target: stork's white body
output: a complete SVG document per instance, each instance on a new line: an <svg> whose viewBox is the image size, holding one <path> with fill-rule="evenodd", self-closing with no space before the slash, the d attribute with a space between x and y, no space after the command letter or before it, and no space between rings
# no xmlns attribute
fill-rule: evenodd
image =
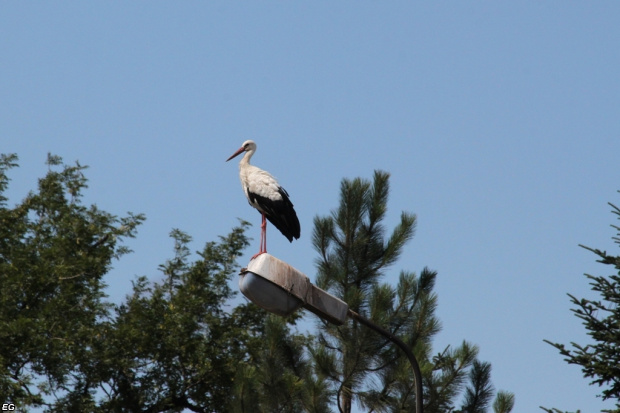
<svg viewBox="0 0 620 413"><path fill-rule="evenodd" d="M248 163L251 155L248 151L239 163L239 173L241 184L247 199L251 206L257 209L262 213L265 213L261 206L251 194L255 194L275 202L283 200L279 190L281 188L276 179L270 173Z"/></svg>

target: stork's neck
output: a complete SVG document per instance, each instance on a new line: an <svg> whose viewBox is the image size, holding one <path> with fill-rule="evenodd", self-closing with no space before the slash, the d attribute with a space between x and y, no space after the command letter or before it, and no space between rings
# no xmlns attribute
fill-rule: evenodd
<svg viewBox="0 0 620 413"><path fill-rule="evenodd" d="M253 155L255 151L253 150L252 150L245 152L245 153L243 157L240 161L239 163L239 167L242 168L243 166L250 165L250 160Z"/></svg>

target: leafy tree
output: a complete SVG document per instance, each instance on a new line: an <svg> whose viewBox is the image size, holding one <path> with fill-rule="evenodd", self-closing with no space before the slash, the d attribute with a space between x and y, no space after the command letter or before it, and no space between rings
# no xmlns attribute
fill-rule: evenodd
<svg viewBox="0 0 620 413"><path fill-rule="evenodd" d="M416 220L415 215L403 211L397 225L387 238L382 221L386 214L389 189L389 174L376 170L372 183L362 179L342 180L340 206L328 216L314 218L313 245L319 254L317 284L320 288L328 290L349 304L350 308L389 330L410 346L421 366L424 378L424 392L425 412L445 412L454 411L455 398L465 389L467 393L461 411L473 412L486 411L491 401L493 389L490 383L490 364L477 361L478 348L466 342L455 348L449 348L431 359L431 341L441 328L435 313L437 299L433 291L436 275L434 271L424 268L419 276L402 270L396 287L380 282L387 270L399 257L405 244L413 237ZM349 413L355 400L367 411L386 411L395 412L414 411L415 399L411 366L401 351L376 333L351 321L336 327L324 322L319 325L320 332L311 352L319 374L326 379L337 396L337 407L340 412ZM496 411L509 412L514 404L514 396L509 393L500 393L495 403Z"/></svg>
<svg viewBox="0 0 620 413"><path fill-rule="evenodd" d="M617 273L606 276L596 276L584 274L589 279L592 290L601 295L599 300L592 300L584 298L579 299L569 293L568 296L575 307L571 310L583 323L594 343L583 345L571 342L571 348L567 348L564 344L554 343L548 340L543 340L557 348L567 363L581 366L584 377L593 379L590 384L595 384L602 387L601 396L603 400L616 400L616 408L613 412L620 412L620 256L609 255L604 251L579 245L599 256L598 262L607 265L611 265ZM610 203L614 214L620 216L620 209L614 205ZM611 238L620 245L620 231L616 237ZM612 225L619 232L620 227ZM542 408L549 412L558 410L550 410Z"/></svg>
<svg viewBox="0 0 620 413"><path fill-rule="evenodd" d="M65 165L60 157L48 155L47 163L49 170L45 177L39 180L37 193L32 192L13 208L7 207L8 170L17 166L17 155L0 155L0 286L0 401L13 402L20 408L27 406L44 406L51 395L65 404L77 404L89 405L94 384L84 379L96 363L92 352L98 341L99 325L107 316L110 306L101 300L105 297L103 277L109 271L113 260L130 251L119 243L122 239L134 236L136 228L143 220L144 216L130 214L120 218L98 209L95 205L88 207L81 204L82 190L87 187L83 172L85 168L78 163L74 166Z"/></svg>
<svg viewBox="0 0 620 413"><path fill-rule="evenodd" d="M162 411L179 412L185 409L197 412L300 412L312 405L308 386L309 368L303 357L304 336L291 334L287 322L270 316L254 305L242 304L232 308L231 301L237 293L230 288L230 281L238 268L236 261L248 243L245 230L249 224L243 221L227 237L220 237L220 242L208 242L196 261L190 261L189 236L181 231L173 230L175 256L160 267L164 276L162 281L152 284L142 277L134 284L133 294L119 307L99 360L105 360L105 387L107 396L101 404L102 411L158 412Z"/></svg>
<svg viewBox="0 0 620 413"><path fill-rule="evenodd" d="M290 333L289 324L295 321L275 319L253 305L243 304L233 306L234 292L229 284L239 266L235 262L249 242L244 232L249 224L243 221L218 242L208 242L194 261L189 250L190 236L179 230L173 230L174 256L160 266L162 281L151 283L143 276L135 280L132 292L120 306L106 302L104 275L110 270L112 261L130 251L119 243L123 238L135 236L136 227L145 219L141 214L118 218L93 206L87 207L80 202L87 182L81 165L66 166L58 156L48 156L49 172L39 183L39 189L13 208L7 208L8 169L17 166L16 155L3 155L0 159L0 353L0 402L13 402L21 409L42 407L49 411L101 412L118 411L137 412L184 411L211 412L239 411L326 412L328 399L324 384L314 376L303 352L308 337Z"/></svg>
<svg viewBox="0 0 620 413"><path fill-rule="evenodd" d="M133 412L180 411L187 409L194 411L215 411L226 405L235 374L236 364L243 359L247 351L249 333L254 329L255 319L236 316L225 311L225 306L234 294L229 285L229 280L236 267L235 259L248 242L244 234L247 223L243 222L226 237L221 237L220 242L209 242L199 254L200 258L190 263L189 236L179 230L173 230L175 256L159 267L164 276L162 282L151 284L144 276L135 281L132 295L116 309L116 315L107 332L106 344L98 358L106 362L101 367L107 396L100 405L106 411L126 409Z"/></svg>

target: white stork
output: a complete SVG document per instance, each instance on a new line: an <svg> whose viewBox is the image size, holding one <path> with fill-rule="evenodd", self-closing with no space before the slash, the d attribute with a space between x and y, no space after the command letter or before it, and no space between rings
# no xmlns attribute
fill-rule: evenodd
<svg viewBox="0 0 620 413"><path fill-rule="evenodd" d="M259 255L267 252L266 241L266 218L291 242L300 237L300 223L286 190L280 186L276 179L270 173L250 164L250 160L256 150L257 146L253 140L247 140L242 145L226 162L244 152L245 154L239 163L240 178L243 189L250 205L257 209L262 214L261 232L260 251L251 258L253 259Z"/></svg>

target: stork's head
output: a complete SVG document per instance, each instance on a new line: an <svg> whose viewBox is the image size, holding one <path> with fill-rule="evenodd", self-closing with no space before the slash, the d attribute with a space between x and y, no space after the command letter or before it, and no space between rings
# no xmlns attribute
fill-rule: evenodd
<svg viewBox="0 0 620 413"><path fill-rule="evenodd" d="M238 150L225 161L228 161L234 158L243 152L249 152L254 153L257 147L254 141L250 140L246 140Z"/></svg>

